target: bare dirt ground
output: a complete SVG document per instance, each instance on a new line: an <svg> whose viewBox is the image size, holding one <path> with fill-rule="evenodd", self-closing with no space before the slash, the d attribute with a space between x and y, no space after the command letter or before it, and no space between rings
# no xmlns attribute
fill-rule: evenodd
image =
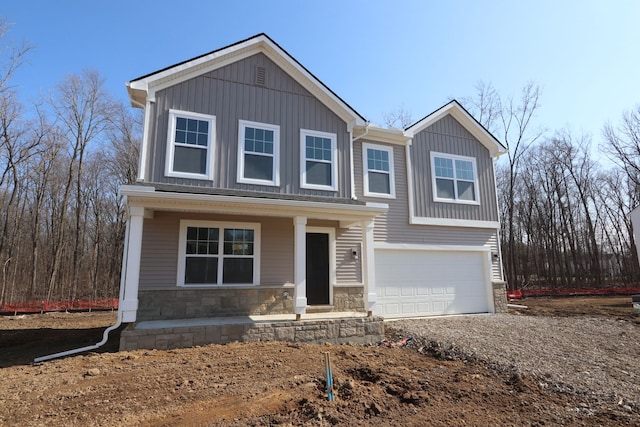
<svg viewBox="0 0 640 427"><path fill-rule="evenodd" d="M581 384L555 382L551 373L530 370L514 357L512 367L480 345L471 349L454 342L456 335L441 335L435 343L428 329L436 326L455 332L466 329L467 336L482 334L475 329L485 329L484 335L495 337L479 317L437 318L437 324L428 319L403 328L401 322L388 324L388 340L397 341L412 334L413 339L407 347L307 345L277 342L212 345L179 350L116 352L118 340L112 340L98 353L79 355L32 365L33 357L93 344L101 339L103 329L115 321L115 313L65 313L0 317L0 425L203 426L336 425L450 426L455 425L572 425L597 426L640 425L640 390L626 390L622 400L612 399L595 381L587 391ZM568 370L597 347L639 356L617 360L615 354L597 353L600 365L608 361L638 378L639 360L640 316L632 310L629 297L596 298L528 299L516 303L529 306L506 315L483 317L507 324L524 334L529 325L555 324L555 328L537 331L542 347L553 347L554 329L595 325L595 331L613 331L594 340L577 339L575 345L583 345L584 352L575 351L561 356ZM328 402L325 390L324 352L330 352L337 400ZM542 350L524 360L540 359L545 354ZM513 347L516 352L531 352L531 347Z"/></svg>

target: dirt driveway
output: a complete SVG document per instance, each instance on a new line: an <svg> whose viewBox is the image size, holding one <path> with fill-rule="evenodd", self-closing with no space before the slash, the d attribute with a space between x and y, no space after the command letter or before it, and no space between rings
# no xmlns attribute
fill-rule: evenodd
<svg viewBox="0 0 640 427"><path fill-rule="evenodd" d="M545 369L545 358L555 358L566 373L589 371L578 363L587 359L598 359L591 377L613 377L608 373L599 375L607 363L633 375L640 371L639 358L619 357L620 353L640 355L640 317L631 310L630 297L521 301L530 307L504 316L483 316L495 324L459 320L474 317L457 317L422 320L413 326L391 323L388 328L391 342L412 335L414 339L406 347L307 345L272 342L205 346L181 350L115 352L116 343L109 343L103 352L66 358L35 365L30 363L33 357L99 342L103 328L114 322L114 313L55 314L0 318L0 425L208 426L283 425L391 425L396 426L449 425L640 425L640 399L634 389L612 394L599 381L581 382L568 374L558 380L556 369ZM331 355L337 400L327 402L323 361L325 351ZM557 339L560 330L563 342L571 328L576 331L575 348L568 352ZM524 340L512 340L508 335L520 337L534 324L538 336ZM583 337L603 333L588 341ZM448 335L437 335L443 329Z"/></svg>

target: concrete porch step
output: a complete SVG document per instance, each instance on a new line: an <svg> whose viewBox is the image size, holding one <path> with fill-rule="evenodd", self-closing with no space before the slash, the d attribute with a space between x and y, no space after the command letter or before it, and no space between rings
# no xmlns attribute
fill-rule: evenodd
<svg viewBox="0 0 640 427"><path fill-rule="evenodd" d="M306 308L306 313L312 314L313 313L324 313L331 312L335 309L333 305L313 305L309 306L309 304Z"/></svg>

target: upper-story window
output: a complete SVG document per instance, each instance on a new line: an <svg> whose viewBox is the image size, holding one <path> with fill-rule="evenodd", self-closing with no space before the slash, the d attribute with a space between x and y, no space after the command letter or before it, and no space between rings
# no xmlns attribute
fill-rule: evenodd
<svg viewBox="0 0 640 427"><path fill-rule="evenodd" d="M301 129L301 187L311 189L337 191L337 161L336 134Z"/></svg>
<svg viewBox="0 0 640 427"><path fill-rule="evenodd" d="M362 146L363 154L364 196L391 198L395 198L395 189L393 159L393 148L385 146L363 143Z"/></svg>
<svg viewBox="0 0 640 427"><path fill-rule="evenodd" d="M449 202L471 204L479 204L478 188L477 181L476 162L475 158L432 152L431 157L432 172L434 201Z"/></svg>
<svg viewBox="0 0 640 427"><path fill-rule="evenodd" d="M262 185L279 185L279 126L275 125L239 120L239 132L237 174L237 181L241 183L257 184Z"/></svg>
<svg viewBox="0 0 640 427"><path fill-rule="evenodd" d="M165 172L165 176L213 180L213 149L215 138L215 116L175 110L169 110L169 125Z"/></svg>

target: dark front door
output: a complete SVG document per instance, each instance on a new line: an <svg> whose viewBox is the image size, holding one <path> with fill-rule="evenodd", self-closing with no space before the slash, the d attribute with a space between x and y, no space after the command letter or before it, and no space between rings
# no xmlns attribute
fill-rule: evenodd
<svg viewBox="0 0 640 427"><path fill-rule="evenodd" d="M329 305L329 235L324 233L306 233L306 292L308 305Z"/></svg>

